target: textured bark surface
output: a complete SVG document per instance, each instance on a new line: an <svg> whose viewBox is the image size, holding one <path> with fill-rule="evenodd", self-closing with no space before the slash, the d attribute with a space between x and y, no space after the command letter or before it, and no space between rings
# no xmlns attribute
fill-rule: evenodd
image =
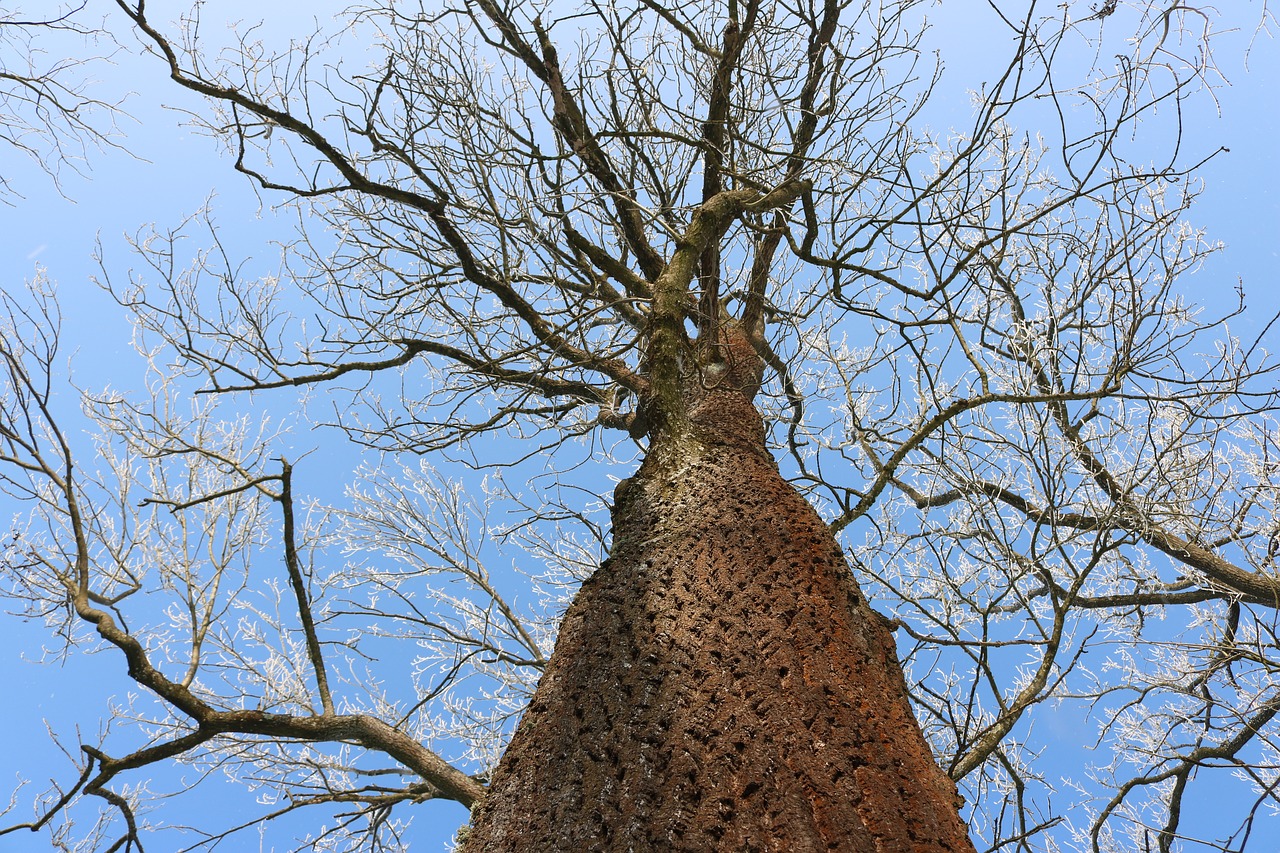
<svg viewBox="0 0 1280 853"><path fill-rule="evenodd" d="M830 532L813 509L780 475L764 444L761 422L747 394L727 389L699 393L690 410L694 440L654 448L636 476L620 485L615 495L613 552L583 587L564 620L554 656L473 820L465 851L710 850L755 851L973 851L952 784L938 769L912 715L893 641L884 621L868 607Z"/></svg>

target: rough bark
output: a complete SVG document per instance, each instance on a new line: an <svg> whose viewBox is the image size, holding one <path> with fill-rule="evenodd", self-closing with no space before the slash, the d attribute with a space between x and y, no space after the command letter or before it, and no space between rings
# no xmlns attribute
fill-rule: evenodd
<svg viewBox="0 0 1280 853"><path fill-rule="evenodd" d="M697 851L973 851L952 782L938 769L912 715L895 646L884 620L869 607L826 524L781 475L765 446L762 422L751 401L755 383L722 364L704 373L689 397L689 433L679 441L657 436L638 474L618 487L615 497L613 550L568 610L547 671L473 819L464 851Z"/></svg>

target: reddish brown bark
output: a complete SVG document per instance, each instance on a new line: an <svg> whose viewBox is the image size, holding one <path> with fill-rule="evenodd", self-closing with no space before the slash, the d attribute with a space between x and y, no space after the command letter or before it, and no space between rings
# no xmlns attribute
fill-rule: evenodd
<svg viewBox="0 0 1280 853"><path fill-rule="evenodd" d="M657 440L639 473L616 490L613 553L583 587L565 618L553 658L473 820L465 851L624 851L974 851L957 811L957 790L936 765L912 715L892 636L862 596L830 531L806 501L782 478L764 443L762 423L746 393L727 388L699 393L691 404L692 440L673 446Z"/></svg>

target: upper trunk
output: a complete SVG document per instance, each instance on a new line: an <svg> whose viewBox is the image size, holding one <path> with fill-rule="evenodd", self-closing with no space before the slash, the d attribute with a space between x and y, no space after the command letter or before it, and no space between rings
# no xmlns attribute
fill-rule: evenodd
<svg viewBox="0 0 1280 853"><path fill-rule="evenodd" d="M827 525L781 475L765 446L762 423L750 400L756 383L728 357L687 393L689 430L676 440L659 435L636 476L620 484L615 494L613 550L583 587L565 617L554 655L471 823L465 851L710 850L972 851L953 784L937 767L913 717L894 643L883 619L867 605Z"/></svg>

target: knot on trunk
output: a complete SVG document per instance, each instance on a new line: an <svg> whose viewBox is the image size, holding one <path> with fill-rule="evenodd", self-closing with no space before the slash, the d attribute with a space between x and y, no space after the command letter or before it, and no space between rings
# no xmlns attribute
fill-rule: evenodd
<svg viewBox="0 0 1280 853"><path fill-rule="evenodd" d="M723 312L718 328L701 336L694 342L683 340L675 393L678 399L677 417L670 421L666 418L656 390L641 399L631 431L633 435L649 433L657 444L669 443L671 437L691 426L696 441L713 446L729 444L752 447L766 454L762 421L752 402L762 383L764 362L759 353L759 332L752 334L738 321Z"/></svg>
<svg viewBox="0 0 1280 853"><path fill-rule="evenodd" d="M710 446L730 445L754 450L767 455L763 422L752 401L762 382L764 364L750 335L737 321L726 317L721 323L717 334L706 340L699 340L695 350L695 368L685 380L684 393L690 424L699 440Z"/></svg>
<svg viewBox="0 0 1280 853"><path fill-rule="evenodd" d="M686 394L689 398L690 409L694 408L700 394L723 390L737 391L749 401L753 399L762 382L764 365L751 334L741 323L729 316L723 315L716 333L700 337L695 347L696 369L687 381Z"/></svg>

